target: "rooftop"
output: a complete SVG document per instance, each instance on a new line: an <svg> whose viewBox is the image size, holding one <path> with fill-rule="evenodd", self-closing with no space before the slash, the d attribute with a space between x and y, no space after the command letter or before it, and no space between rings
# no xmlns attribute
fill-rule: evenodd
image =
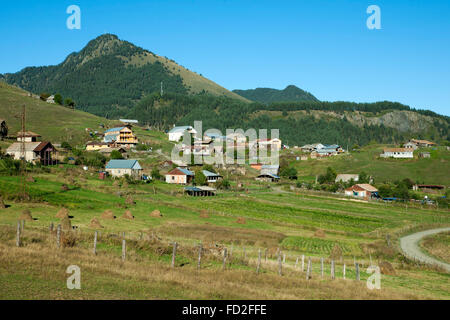
<svg viewBox="0 0 450 320"><path fill-rule="evenodd" d="M139 160L131 160L113 159L115 160L111 160L107 163L105 168L108 169L134 169L138 170L142 169L138 161Z"/></svg>

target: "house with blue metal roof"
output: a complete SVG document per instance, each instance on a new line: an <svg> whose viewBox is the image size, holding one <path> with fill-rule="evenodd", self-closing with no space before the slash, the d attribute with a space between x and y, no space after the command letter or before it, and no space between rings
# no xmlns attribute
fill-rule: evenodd
<svg viewBox="0 0 450 320"><path fill-rule="evenodd" d="M210 183L214 183L218 181L218 180L223 178L220 174L214 173L206 170L202 170L203 173L207 179L207 182Z"/></svg>
<svg viewBox="0 0 450 320"><path fill-rule="evenodd" d="M127 175L134 178L140 178L143 169L142 168L137 160L131 160L115 159L108 162L105 167L105 171L109 173L112 177L121 177Z"/></svg>

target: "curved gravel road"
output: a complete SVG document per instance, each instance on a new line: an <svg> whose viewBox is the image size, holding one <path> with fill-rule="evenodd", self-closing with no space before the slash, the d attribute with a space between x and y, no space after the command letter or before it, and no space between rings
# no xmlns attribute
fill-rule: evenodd
<svg viewBox="0 0 450 320"><path fill-rule="evenodd" d="M412 259L416 258L415 259L425 263L433 265L437 265L443 268L448 272L450 272L450 264L442 262L425 254L418 246L420 240L425 237L431 235L443 232L450 231L450 228L440 228L436 229L428 230L412 234L401 238L400 241L400 245L404 255Z"/></svg>

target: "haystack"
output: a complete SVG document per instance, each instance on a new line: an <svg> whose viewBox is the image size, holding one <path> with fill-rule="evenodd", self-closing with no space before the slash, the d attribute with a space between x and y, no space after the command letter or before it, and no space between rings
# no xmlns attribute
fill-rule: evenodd
<svg viewBox="0 0 450 320"><path fill-rule="evenodd" d="M160 211L159 210L155 210L151 212L150 215L152 217L162 217L162 215Z"/></svg>
<svg viewBox="0 0 450 320"><path fill-rule="evenodd" d="M114 220L117 217L115 217L113 212L111 210L107 210L103 212L101 216L102 219Z"/></svg>
<svg viewBox="0 0 450 320"><path fill-rule="evenodd" d="M126 199L125 203L128 205L135 205L136 203L131 196L128 196Z"/></svg>
<svg viewBox="0 0 450 320"><path fill-rule="evenodd" d="M315 237L324 238L325 236L325 231L321 229L319 229L315 231L314 235Z"/></svg>
<svg viewBox="0 0 450 320"><path fill-rule="evenodd" d="M387 262L388 261L384 261L379 264L380 270L381 273L385 275L395 275L396 273L394 268L391 263Z"/></svg>
<svg viewBox="0 0 450 320"><path fill-rule="evenodd" d="M207 210L202 210L200 214L200 218L209 218L209 214Z"/></svg>
<svg viewBox="0 0 450 320"><path fill-rule="evenodd" d="M69 216L69 212L68 209L64 208L61 208L57 213L55 217L58 218L62 219Z"/></svg>
<svg viewBox="0 0 450 320"><path fill-rule="evenodd" d="M341 247L337 244L335 244L330 254L330 259L337 260L338 260L342 259L342 255L343 253Z"/></svg>
<svg viewBox="0 0 450 320"><path fill-rule="evenodd" d="M99 229L99 228L103 228L103 227L100 223L97 218L93 218L90 223L90 228Z"/></svg>
<svg viewBox="0 0 450 320"><path fill-rule="evenodd" d="M34 183L35 181L35 180L32 176L28 176L26 179L26 182Z"/></svg>
<svg viewBox="0 0 450 320"><path fill-rule="evenodd" d="M246 219L242 217L239 217L236 221L236 223L241 224L246 224Z"/></svg>
<svg viewBox="0 0 450 320"><path fill-rule="evenodd" d="M60 222L62 230L71 230L72 228L71 222L69 217L68 216L67 214L66 216L61 219Z"/></svg>
<svg viewBox="0 0 450 320"><path fill-rule="evenodd" d="M30 210L26 209L24 210L23 211L21 215L20 214L19 220L22 220L33 221L33 217L32 216Z"/></svg>
<svg viewBox="0 0 450 320"><path fill-rule="evenodd" d="M134 219L134 217L131 212L130 210L126 210L123 216L122 217L122 218L132 220Z"/></svg>

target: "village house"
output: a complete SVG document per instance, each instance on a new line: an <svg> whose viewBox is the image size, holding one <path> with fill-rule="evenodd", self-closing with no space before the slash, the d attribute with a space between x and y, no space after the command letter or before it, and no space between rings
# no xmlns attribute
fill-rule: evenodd
<svg viewBox="0 0 450 320"><path fill-rule="evenodd" d="M319 143L314 143L316 144L308 144L301 147L302 152L309 153L323 149L325 146L323 144Z"/></svg>
<svg viewBox="0 0 450 320"><path fill-rule="evenodd" d="M120 119L118 120L127 126L131 126L137 124L138 124L138 120L128 119Z"/></svg>
<svg viewBox="0 0 450 320"><path fill-rule="evenodd" d="M413 158L413 150L410 148L385 148L382 154L380 154L380 157L387 158L391 157L392 158L397 158L402 159Z"/></svg>
<svg viewBox="0 0 450 320"><path fill-rule="evenodd" d="M259 139L252 143L251 147L253 148L257 147L258 148L272 149L273 148L275 150L281 150L282 146L282 143L280 139L276 138L272 139Z"/></svg>
<svg viewBox="0 0 450 320"><path fill-rule="evenodd" d="M185 132L188 132L190 134L197 134L197 131L191 126L179 126L173 128L168 132L169 140L169 141L173 141L178 142L183 136Z"/></svg>
<svg viewBox="0 0 450 320"><path fill-rule="evenodd" d="M278 175L279 171L279 165L262 165L261 170L261 174L267 174Z"/></svg>
<svg viewBox="0 0 450 320"><path fill-rule="evenodd" d="M17 133L17 141L22 142L22 141L29 142L37 142L41 135L38 134L30 131L21 132L21 131Z"/></svg>
<svg viewBox="0 0 450 320"><path fill-rule="evenodd" d="M126 175L136 179L141 178L142 168L137 160L131 160L115 159L108 162L105 167L105 171L109 173L112 177L122 177Z"/></svg>
<svg viewBox="0 0 450 320"><path fill-rule="evenodd" d="M425 140L411 139L410 142L414 144L418 147L429 147L436 146L436 143Z"/></svg>
<svg viewBox="0 0 450 320"><path fill-rule="evenodd" d="M374 197L378 197L378 189L377 189L369 184L356 184L351 187L346 189L345 190L345 195L350 196L362 198L368 200Z"/></svg>
<svg viewBox="0 0 450 320"><path fill-rule="evenodd" d="M419 152L419 157L422 158L431 158L431 156L430 152L421 152L420 154Z"/></svg>
<svg viewBox="0 0 450 320"><path fill-rule="evenodd" d="M261 173L261 174L257 176L255 180L257 181L266 182L278 182L280 179L280 177L274 174L268 173Z"/></svg>
<svg viewBox="0 0 450 320"><path fill-rule="evenodd" d="M103 142L106 143L115 143L119 146L128 148L136 146L138 144L138 140L129 126L125 126L123 127L117 127L106 130L104 135Z"/></svg>
<svg viewBox="0 0 450 320"><path fill-rule="evenodd" d="M207 180L208 183L214 183L223 178L220 174L214 173L206 170L202 170L202 172L205 176Z"/></svg>
<svg viewBox="0 0 450 320"><path fill-rule="evenodd" d="M414 143L410 141L410 142L404 144L404 148L415 150L419 149L418 148L417 144Z"/></svg>
<svg viewBox="0 0 450 320"><path fill-rule="evenodd" d="M183 168L178 167L170 171L165 175L166 183L175 184L187 184L191 183L194 177L194 172L184 168Z"/></svg>
<svg viewBox="0 0 450 320"><path fill-rule="evenodd" d="M336 183L341 182L345 182L345 183L350 181L353 180L354 182L358 182L359 180L359 174L338 174L336 177L335 181Z"/></svg>
<svg viewBox="0 0 450 320"><path fill-rule="evenodd" d="M86 144L86 151L98 151L103 149L107 149L112 147L115 145L114 142L110 143L93 141L91 141Z"/></svg>
<svg viewBox="0 0 450 320"><path fill-rule="evenodd" d="M431 185L421 184L417 184L412 186L414 191L419 191L419 190L426 193L438 193L444 191L445 191L445 186L441 185Z"/></svg>
<svg viewBox="0 0 450 320"><path fill-rule="evenodd" d="M20 160L24 155L24 160L35 164L39 163L43 165L53 165L57 162L54 160L56 157L56 150L53 145L49 142L16 142L7 148L6 153L12 157L16 160Z"/></svg>

